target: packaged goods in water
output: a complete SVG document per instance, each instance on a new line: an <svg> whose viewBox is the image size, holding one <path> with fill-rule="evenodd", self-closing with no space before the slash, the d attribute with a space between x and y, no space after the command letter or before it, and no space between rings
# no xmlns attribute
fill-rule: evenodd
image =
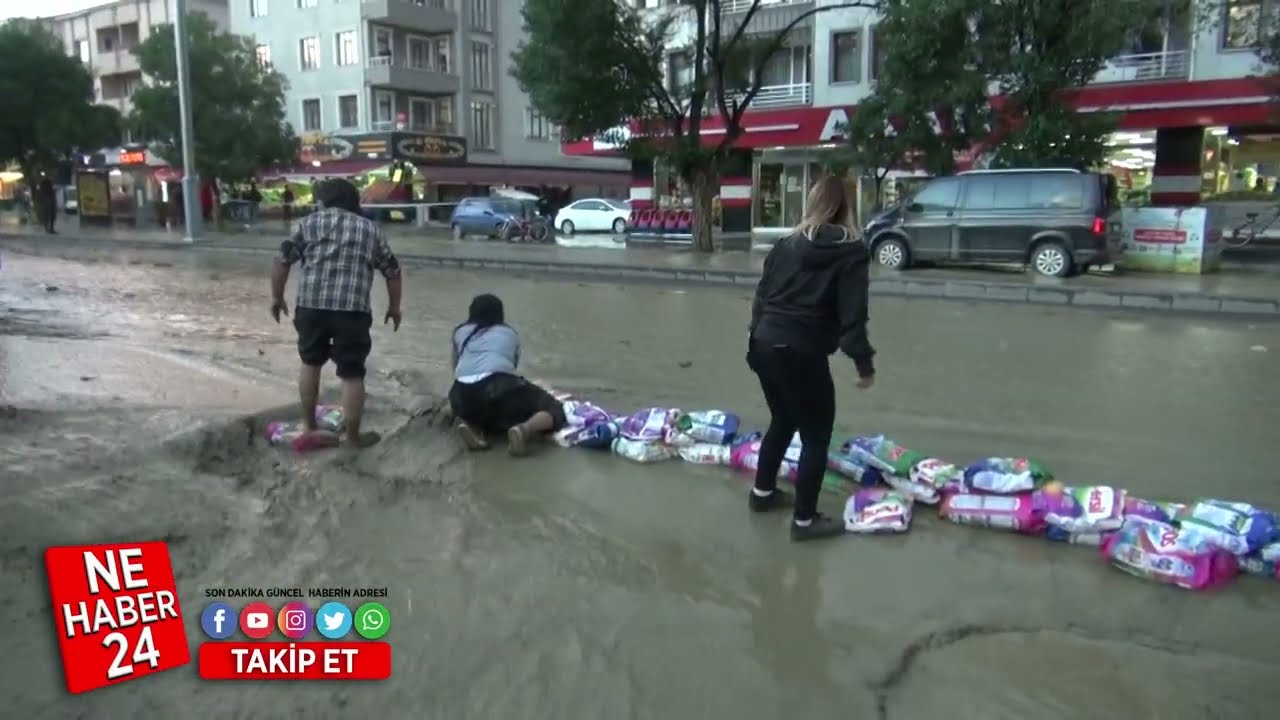
<svg viewBox="0 0 1280 720"><path fill-rule="evenodd" d="M676 419L680 415L680 410L667 408L654 407L640 410L621 420L619 424L621 438L644 442L665 442Z"/></svg>
<svg viewBox="0 0 1280 720"><path fill-rule="evenodd" d="M885 482L896 489L911 496L914 500L927 504L933 505L939 502L945 488L951 483L955 482L963 476L962 470L953 464L934 458L925 458L912 465L906 476L890 475L884 477Z"/></svg>
<svg viewBox="0 0 1280 720"><path fill-rule="evenodd" d="M740 471L754 473L758 466L760 439L749 439L732 446L731 450L730 465ZM801 445L797 434L786 450L779 471L779 477L793 481L798 470Z"/></svg>
<svg viewBox="0 0 1280 720"><path fill-rule="evenodd" d="M612 444L612 451L617 455L641 463L648 463L665 461L676 457L675 449L658 442L649 442L621 437L617 437Z"/></svg>
<svg viewBox="0 0 1280 720"><path fill-rule="evenodd" d="M853 437L840 445L840 454L854 457L885 473L908 477L911 467L926 458L923 454L906 448L883 435Z"/></svg>
<svg viewBox="0 0 1280 720"><path fill-rule="evenodd" d="M853 533L900 533L909 529L912 515L912 500L910 496L895 490L880 488L861 488L848 498L846 502L843 517L847 531Z"/></svg>
<svg viewBox="0 0 1280 720"><path fill-rule="evenodd" d="M1009 494L1027 492L1035 489L1052 479L1052 475L1036 461L1026 458L991 457L975 462L964 469L964 484L970 491L1001 494Z"/></svg>
<svg viewBox="0 0 1280 720"><path fill-rule="evenodd" d="M702 442L678 447L678 455L687 462L698 464L715 465L730 465L732 447L728 445Z"/></svg>
<svg viewBox="0 0 1280 720"><path fill-rule="evenodd" d="M1198 532L1184 530L1169 524L1138 518L1129 518L1120 529L1108 537L1101 547L1102 557L1119 569L1134 575L1188 589L1201 590L1218 586L1231 580L1238 572L1239 564L1235 556L1211 544Z"/></svg>
<svg viewBox="0 0 1280 720"><path fill-rule="evenodd" d="M673 436L671 444L687 444L681 441L686 438L691 443L729 444L733 442L739 431L740 419L738 415L718 410L706 410L683 413L675 419L672 432Z"/></svg>
<svg viewBox="0 0 1280 720"><path fill-rule="evenodd" d="M857 485L865 487L874 487L884 482L884 474L877 468L867 464L860 458L843 454L837 449L831 449L828 454L828 469L833 472L847 479Z"/></svg>
<svg viewBox="0 0 1280 720"><path fill-rule="evenodd" d="M1178 512L1175 519L1179 526L1202 536L1209 544L1236 555L1246 555L1280 539L1275 515L1246 503L1209 499L1202 499Z"/></svg>
<svg viewBox="0 0 1280 720"><path fill-rule="evenodd" d="M1047 483L1038 493L1040 502L1045 512L1045 521L1049 526L1067 531L1072 534L1097 533L1116 530L1124 523L1126 491L1108 486L1065 486L1055 483Z"/></svg>
<svg viewBox="0 0 1280 720"><path fill-rule="evenodd" d="M1023 533L1036 533L1045 529L1044 514L1032 492L1011 495L969 494L952 494L945 497L940 504L940 515L954 523L1006 530Z"/></svg>

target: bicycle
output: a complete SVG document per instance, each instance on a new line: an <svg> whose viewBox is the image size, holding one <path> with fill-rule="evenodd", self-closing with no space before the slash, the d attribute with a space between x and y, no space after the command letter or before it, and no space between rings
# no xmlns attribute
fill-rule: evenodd
<svg viewBox="0 0 1280 720"><path fill-rule="evenodd" d="M511 218L504 223L499 233L499 237L508 242L521 242L544 243L551 241L551 232L550 227L546 220L541 217L536 217L531 219Z"/></svg>
<svg viewBox="0 0 1280 720"><path fill-rule="evenodd" d="M1236 227L1228 234L1224 235L1223 239L1227 247L1234 249L1242 248L1254 241L1259 234L1264 234L1273 226L1280 222L1280 203L1276 207L1269 219L1263 224L1258 224L1259 213L1246 213L1246 222Z"/></svg>

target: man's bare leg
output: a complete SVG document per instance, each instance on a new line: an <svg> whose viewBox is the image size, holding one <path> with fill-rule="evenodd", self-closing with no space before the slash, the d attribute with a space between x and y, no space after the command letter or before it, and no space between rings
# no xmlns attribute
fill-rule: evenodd
<svg viewBox="0 0 1280 720"><path fill-rule="evenodd" d="M362 433L361 428L363 412L366 398L364 378L351 378L342 380L342 404L344 413L345 429L342 440L344 445L348 447L359 448L366 447L376 442L380 437L375 433Z"/></svg>
<svg viewBox="0 0 1280 720"><path fill-rule="evenodd" d="M317 430L316 415L322 368L321 366L311 366L303 364L300 371L298 385L302 415L302 427L307 433Z"/></svg>

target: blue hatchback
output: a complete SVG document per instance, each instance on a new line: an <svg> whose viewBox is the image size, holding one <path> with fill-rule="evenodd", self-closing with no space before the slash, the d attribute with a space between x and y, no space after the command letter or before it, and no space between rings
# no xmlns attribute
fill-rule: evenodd
<svg viewBox="0 0 1280 720"><path fill-rule="evenodd" d="M507 221L524 218L524 209L519 201L504 198L482 197L464 198L455 208L450 220L451 231L454 239L461 239L470 234L484 235L490 237L499 237L502 228Z"/></svg>

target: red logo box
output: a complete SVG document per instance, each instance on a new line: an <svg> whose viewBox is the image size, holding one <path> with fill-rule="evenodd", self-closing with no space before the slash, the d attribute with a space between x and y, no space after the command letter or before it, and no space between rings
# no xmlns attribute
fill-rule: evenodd
<svg viewBox="0 0 1280 720"><path fill-rule="evenodd" d="M68 692L81 693L189 664L190 654L180 610L169 552L165 542L133 543L55 547L45 550L45 561L55 622Z"/></svg>
<svg viewBox="0 0 1280 720"><path fill-rule="evenodd" d="M392 657L390 644L383 642L355 641L351 642L313 641L309 642L206 642L199 646L199 675L207 680L384 680L390 677L392 670Z"/></svg>

